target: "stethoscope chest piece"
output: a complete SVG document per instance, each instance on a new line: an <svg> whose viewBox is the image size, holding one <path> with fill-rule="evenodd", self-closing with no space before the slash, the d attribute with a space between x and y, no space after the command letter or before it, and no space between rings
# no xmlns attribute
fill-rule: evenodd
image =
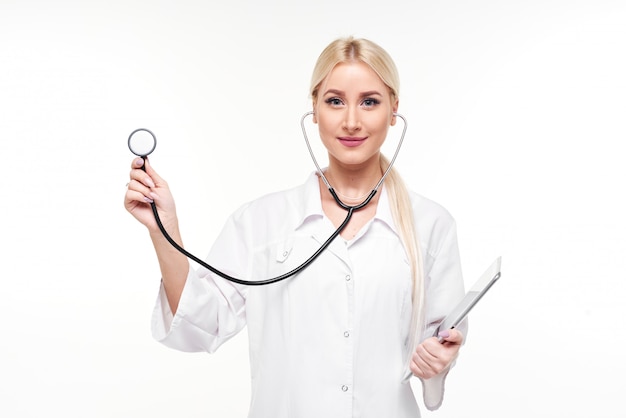
<svg viewBox="0 0 626 418"><path fill-rule="evenodd" d="M156 136L148 129L141 128L133 131L130 135L128 139L128 146L131 152L136 155L140 157L146 157L153 152L156 147Z"/></svg>

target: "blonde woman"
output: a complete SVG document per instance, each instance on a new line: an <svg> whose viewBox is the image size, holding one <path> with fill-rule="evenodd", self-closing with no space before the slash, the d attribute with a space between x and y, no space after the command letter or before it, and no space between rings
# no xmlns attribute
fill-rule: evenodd
<svg viewBox="0 0 626 418"><path fill-rule="evenodd" d="M164 226L176 242L182 243L173 199L167 184L147 162L138 157L133 161L125 204L126 209L148 228L160 265L162 282L153 317L153 336L160 342L177 350L213 352L247 325L251 363L252 395L249 417L296 418L343 417L419 417L419 411L410 383L412 375L422 380L425 405L434 410L441 404L445 377L456 358L463 341L465 326L442 332L443 344L433 334L442 318L464 294L454 220L443 207L407 189L393 168L380 190L363 209L355 211L346 228L310 266L292 278L267 286L248 286L231 283L203 268L192 270L186 257L174 249L160 233L149 204L156 204ZM368 196L390 163L380 152L389 128L397 122L399 78L394 63L383 49L369 40L348 38L335 40L321 54L314 69L311 87L313 118L328 154L328 165L322 173L347 205L356 205ZM230 217L207 257L208 263L233 276L250 280L267 279L290 271L315 252L346 216L346 211L337 204L319 174L313 172L302 186L264 196L244 205Z"/></svg>

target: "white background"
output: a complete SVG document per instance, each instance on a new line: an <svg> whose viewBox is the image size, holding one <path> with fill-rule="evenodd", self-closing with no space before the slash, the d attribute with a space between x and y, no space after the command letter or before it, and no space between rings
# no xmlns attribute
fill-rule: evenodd
<svg viewBox="0 0 626 418"><path fill-rule="evenodd" d="M407 138L397 165L411 188L449 208L457 221L466 285L470 285L497 255L502 255L503 276L472 314L470 335L448 383L444 405L437 413L423 412L425 417L623 417L624 373L625 263L624 143L626 139L626 4L620 0L442 1L319 0L313 1L24 1L0 0L0 183L1 187L0 366L0 416L7 417L244 417L249 399L249 373L245 331L213 355L179 353L152 341L148 325L160 277L146 232L122 207L131 155L125 144L130 131L143 126L156 132L160 143L150 160L175 191L186 247L203 257L229 213L245 201L266 193L300 184L314 168L301 137L298 118L310 108L308 85L313 65L323 47L338 36L368 37L386 48L396 60L402 79L400 110L409 120Z"/></svg>

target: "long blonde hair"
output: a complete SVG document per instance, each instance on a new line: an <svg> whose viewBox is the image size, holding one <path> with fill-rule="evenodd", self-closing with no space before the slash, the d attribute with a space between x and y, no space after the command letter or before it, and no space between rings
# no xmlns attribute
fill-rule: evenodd
<svg viewBox="0 0 626 418"><path fill-rule="evenodd" d="M388 193L393 219L399 230L401 240L409 260L413 284L412 301L413 305L409 338L410 351L408 351L409 358L425 327L424 290L424 277L421 251L416 230L416 226L409 194L403 180L393 167L385 180L384 186ZM319 56L312 75L310 93L314 103L317 99L319 88L322 82L338 64L352 62L363 62L373 69L389 89L393 101L398 100L399 86L399 76L395 64L387 52L373 41L349 37L335 40L326 47ZM381 154L380 163L383 172L389 167L389 160Z"/></svg>

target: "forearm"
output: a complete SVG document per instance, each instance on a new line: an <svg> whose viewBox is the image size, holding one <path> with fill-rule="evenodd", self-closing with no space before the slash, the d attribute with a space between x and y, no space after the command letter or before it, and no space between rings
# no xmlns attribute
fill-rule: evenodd
<svg viewBox="0 0 626 418"><path fill-rule="evenodd" d="M189 271L189 263L186 256L173 247L160 232L151 232L150 235L159 263L163 285L171 311L175 315L180 299ZM168 232L172 239L182 247L182 239L179 231L176 227Z"/></svg>

